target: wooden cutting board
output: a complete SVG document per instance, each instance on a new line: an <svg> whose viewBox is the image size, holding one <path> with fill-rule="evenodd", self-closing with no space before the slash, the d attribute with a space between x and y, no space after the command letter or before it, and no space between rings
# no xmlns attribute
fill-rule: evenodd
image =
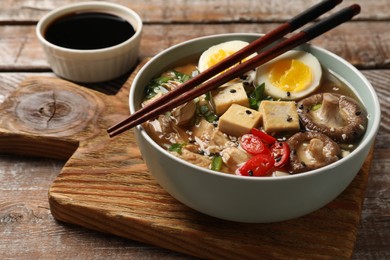
<svg viewBox="0 0 390 260"><path fill-rule="evenodd" d="M278 223L266 224L244 224L220 220L197 212L179 203L160 187L148 171L144 163L131 130L111 140L106 133L107 128L128 116L128 94L131 83L136 73L144 63L143 61L128 78L98 86L99 91L54 77L31 77L22 82L16 91L10 95L0 107L0 152L55 158L69 159L49 190L49 200L51 212L56 219L88 228L151 244L198 257L218 259L267 258L350 258L354 247L372 155L372 151L357 176L348 188L336 199L323 208L301 218ZM117 94L106 94L115 92L117 86Z"/></svg>

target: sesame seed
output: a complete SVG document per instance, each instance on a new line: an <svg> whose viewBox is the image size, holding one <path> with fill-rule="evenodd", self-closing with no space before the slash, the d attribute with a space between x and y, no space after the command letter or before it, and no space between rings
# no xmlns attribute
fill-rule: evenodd
<svg viewBox="0 0 390 260"><path fill-rule="evenodd" d="M234 89L231 89L230 92L231 93L235 93L238 92Z"/></svg>
<svg viewBox="0 0 390 260"><path fill-rule="evenodd" d="M358 111L354 114L357 116L361 115L361 113L362 112Z"/></svg>
<svg viewBox="0 0 390 260"><path fill-rule="evenodd" d="M249 110L244 111L247 112L245 113L249 115L253 113Z"/></svg>
<svg viewBox="0 0 390 260"><path fill-rule="evenodd" d="M286 95L289 97L291 94L289 91L285 93L287 94Z"/></svg>

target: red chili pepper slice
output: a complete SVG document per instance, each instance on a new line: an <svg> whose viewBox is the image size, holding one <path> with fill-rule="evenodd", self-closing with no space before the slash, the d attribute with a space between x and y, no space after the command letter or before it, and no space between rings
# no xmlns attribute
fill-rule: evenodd
<svg viewBox="0 0 390 260"><path fill-rule="evenodd" d="M257 155L256 155L250 159L238 169L238 173L241 175L246 176L265 176L269 175L272 171L275 161L272 155L266 154L259 154Z"/></svg>
<svg viewBox="0 0 390 260"><path fill-rule="evenodd" d="M264 144L259 137L256 136L251 134L246 134L241 137L240 144L243 149L249 153L253 155L259 154L265 151L266 148Z"/></svg>
<svg viewBox="0 0 390 260"><path fill-rule="evenodd" d="M285 142L277 142L273 144L270 149L272 154L273 154L275 161L275 167L278 168L282 168L289 160L290 154L290 150L289 145Z"/></svg>
<svg viewBox="0 0 390 260"><path fill-rule="evenodd" d="M269 135L263 131L256 128L252 128L250 133L258 137L264 142L268 144L272 144L276 142L277 140L273 136Z"/></svg>

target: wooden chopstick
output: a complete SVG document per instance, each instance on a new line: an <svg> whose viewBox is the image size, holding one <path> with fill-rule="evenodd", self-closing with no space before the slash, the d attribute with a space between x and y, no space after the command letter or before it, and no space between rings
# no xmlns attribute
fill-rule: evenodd
<svg viewBox="0 0 390 260"><path fill-rule="evenodd" d="M277 40L289 33L297 29L335 7L338 4L342 2L342 0L325 0L315 5L294 17L270 32L259 38L248 45L222 61L182 84L176 88L159 98L155 100L147 106L140 109L135 112L129 117L121 122L109 128L107 133L112 137L128 129L126 125L141 116L149 112L165 103L169 100L191 89L230 67L239 62L246 57L262 49ZM117 130L124 127L126 128L121 131Z"/></svg>
<svg viewBox="0 0 390 260"><path fill-rule="evenodd" d="M177 96L200 84L239 62L246 57L262 49L277 40L289 33L297 29L335 7L338 4L342 2L342 0L325 0L315 5L294 17L263 36L254 41L248 45L222 61L182 84L168 93L151 103L147 106L135 112L127 119L108 129L109 133L125 125L132 120L138 117L139 115L147 113L157 107L164 103L172 97Z"/></svg>
<svg viewBox="0 0 390 260"><path fill-rule="evenodd" d="M159 115L195 98L253 69L285 52L302 44L318 36L348 20L360 12L360 6L355 4L340 11L305 29L299 33L283 41L271 48L259 54L243 63L239 64L220 75L213 78L210 78L215 75L213 68L217 66L205 71L207 76L200 81L197 76L186 82L193 84L183 84L174 90L172 95L167 94L149 105L133 113L130 117L107 130L111 138L133 127ZM271 32L271 36L263 36L254 42L260 42L260 45L251 46L243 49L249 49L249 53L245 52L245 56L237 56L241 54L232 55L228 62L234 60L231 65L226 65L225 60L219 64L217 70L221 68L221 71L229 67L253 53L257 49L262 48L279 38L281 34L285 35L290 30L302 25L307 17L314 18L305 12L302 18L302 14L294 18L285 24ZM319 4L327 3L329 9L329 3L337 4L341 1L324 1ZM196 88L193 88L205 80L209 80ZM263 46L264 42L260 40L265 37L267 44ZM316 8L318 5L311 8L319 12ZM241 53L245 51L241 50L238 52ZM192 86L189 89L188 85Z"/></svg>

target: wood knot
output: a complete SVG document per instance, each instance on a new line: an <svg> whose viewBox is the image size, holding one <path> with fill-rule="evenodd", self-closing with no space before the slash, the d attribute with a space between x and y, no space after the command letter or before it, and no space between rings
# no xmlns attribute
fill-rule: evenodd
<svg viewBox="0 0 390 260"><path fill-rule="evenodd" d="M96 121L100 113L104 107L104 103L95 95L89 91L72 87L71 88L63 85L50 84L35 84L24 87L12 97L12 104L9 104L7 109L11 115L12 120L7 120L7 128L11 130L14 129L36 134L40 135L57 136L71 136L86 129L91 121ZM64 81L53 81L52 83L60 82L64 83Z"/></svg>

